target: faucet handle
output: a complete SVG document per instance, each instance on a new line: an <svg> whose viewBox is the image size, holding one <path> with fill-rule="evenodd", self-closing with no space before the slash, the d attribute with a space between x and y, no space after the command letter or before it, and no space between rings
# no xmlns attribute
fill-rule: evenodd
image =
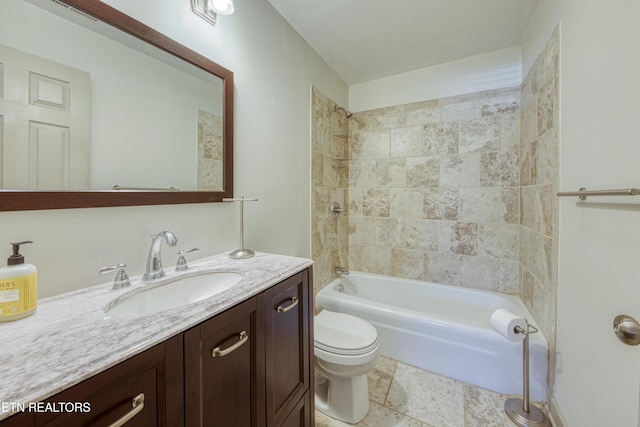
<svg viewBox="0 0 640 427"><path fill-rule="evenodd" d="M179 256L176 265L175 271L183 271L187 269L188 268L187 261L184 255L187 254L199 251L201 249L197 248L194 248L187 251L183 250L179 250L178 253Z"/></svg>
<svg viewBox="0 0 640 427"><path fill-rule="evenodd" d="M115 266L109 267L104 267L99 270L99 273L102 275L115 271L117 271L114 281L112 289L120 289L131 285L128 275L125 270L127 264L121 263Z"/></svg>

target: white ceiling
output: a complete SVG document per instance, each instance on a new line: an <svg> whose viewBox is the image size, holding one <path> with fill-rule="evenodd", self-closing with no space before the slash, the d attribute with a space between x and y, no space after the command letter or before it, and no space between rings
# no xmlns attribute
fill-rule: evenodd
<svg viewBox="0 0 640 427"><path fill-rule="evenodd" d="M360 83L500 49L519 45L524 32L538 0L268 0L276 9L329 64L349 84Z"/></svg>

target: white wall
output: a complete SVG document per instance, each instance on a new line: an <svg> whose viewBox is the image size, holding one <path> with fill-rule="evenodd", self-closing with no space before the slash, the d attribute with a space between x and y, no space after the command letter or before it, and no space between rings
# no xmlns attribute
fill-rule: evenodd
<svg viewBox="0 0 640 427"><path fill-rule="evenodd" d="M215 28L191 13L189 1L158 0L109 0L107 2L233 71L235 75L235 193L261 199L245 207L245 245L255 250L300 256L310 256L310 85L314 84L342 105L346 105L347 86L266 1L253 1L236 4L236 14L221 18ZM36 243L23 249L26 259L39 267L39 285L41 297L108 281L97 273L100 267L121 262L128 263L130 274L142 273L152 233L166 229L174 231L179 240L177 248L163 248L165 266L173 264L177 249L202 248L199 257L232 250L238 247L238 207L231 204L190 205L88 209L0 213L0 256L2 242L6 242L5 252L9 256L11 241L30 239Z"/></svg>
<svg viewBox="0 0 640 427"><path fill-rule="evenodd" d="M640 319L640 285L635 267L640 259L639 201L628 198L594 198L584 205L577 204L575 198L562 198L560 208L559 288L557 341L558 361L554 399L568 426L637 426L638 420L640 349L626 346L617 341L612 331L612 321L615 315L624 313ZM560 190L572 191L584 186L591 189L622 188L640 185L639 144L640 57L637 53L640 36L640 4L634 0L607 2L596 0L541 0L522 45L525 74L554 27L560 22L561 45L560 62L561 119L560 132Z"/></svg>
<svg viewBox="0 0 640 427"><path fill-rule="evenodd" d="M523 77L520 47L516 46L433 66L359 84L349 86L349 111L356 112L447 97L495 89L512 87L520 85Z"/></svg>

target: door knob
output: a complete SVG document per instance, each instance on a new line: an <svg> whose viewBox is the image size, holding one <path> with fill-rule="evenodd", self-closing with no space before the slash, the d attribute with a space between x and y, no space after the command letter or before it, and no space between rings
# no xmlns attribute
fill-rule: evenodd
<svg viewBox="0 0 640 427"><path fill-rule="evenodd" d="M640 325L633 317L626 315L619 315L614 318L613 327L615 334L620 341L628 345L635 346L640 344Z"/></svg>

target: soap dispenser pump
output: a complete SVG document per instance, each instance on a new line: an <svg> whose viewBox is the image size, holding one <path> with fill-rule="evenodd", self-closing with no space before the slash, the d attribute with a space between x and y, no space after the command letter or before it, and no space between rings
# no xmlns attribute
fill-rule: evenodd
<svg viewBox="0 0 640 427"><path fill-rule="evenodd" d="M23 241L10 244L13 246L13 253L7 258L7 266L0 268L0 321L11 321L21 319L34 313L37 306L37 270L35 266L24 262L24 256L20 254L20 245L34 243L31 241Z"/></svg>

